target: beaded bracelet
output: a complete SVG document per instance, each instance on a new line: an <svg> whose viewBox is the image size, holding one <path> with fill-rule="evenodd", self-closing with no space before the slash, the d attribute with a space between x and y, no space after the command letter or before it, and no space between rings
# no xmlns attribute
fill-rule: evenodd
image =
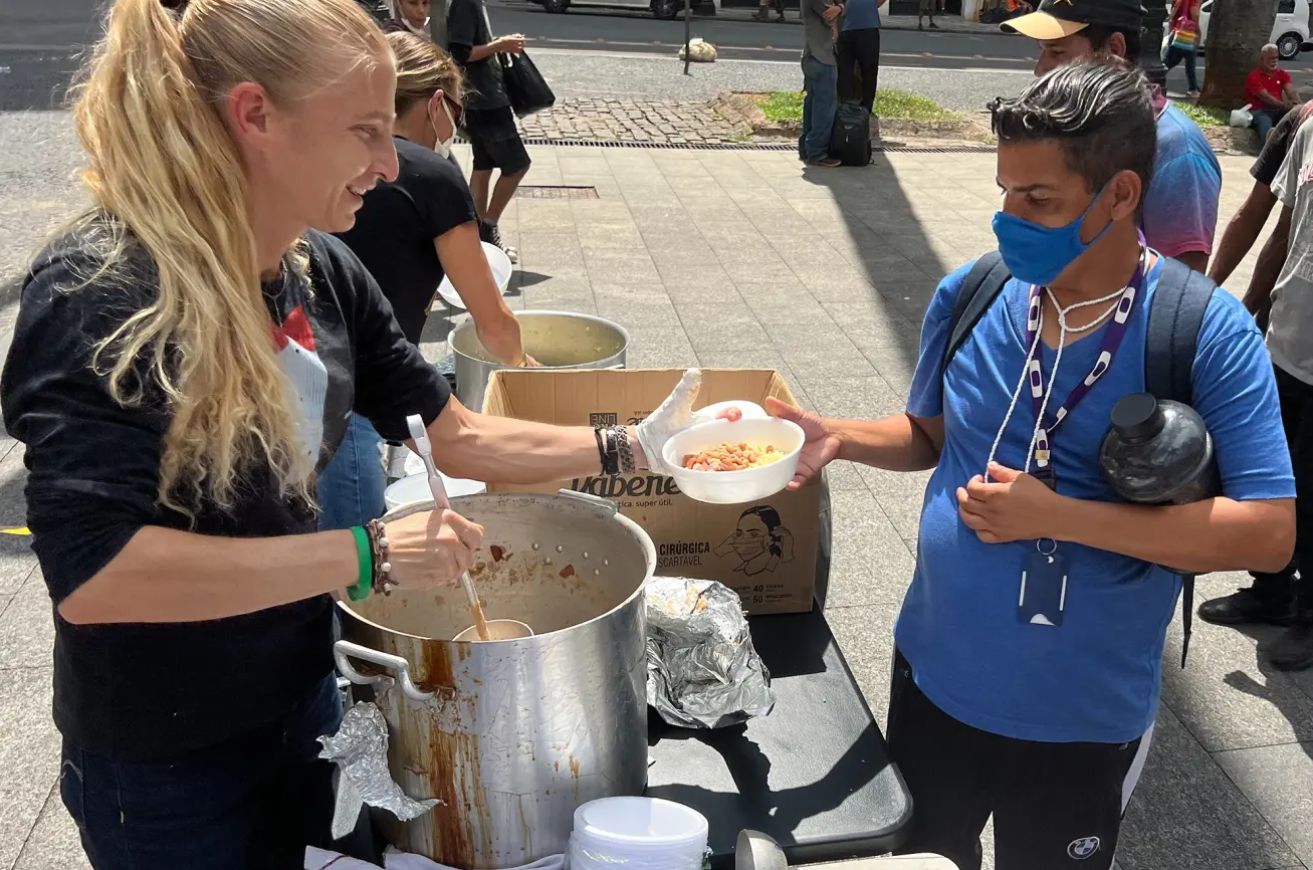
<svg viewBox="0 0 1313 870"><path fill-rule="evenodd" d="M371 542L374 558L372 577L372 586L373 590L386 596L391 594L391 590L396 584L390 576L392 568L389 559L389 549L390 545L386 533L386 527L380 519L373 519L366 525L366 530Z"/></svg>

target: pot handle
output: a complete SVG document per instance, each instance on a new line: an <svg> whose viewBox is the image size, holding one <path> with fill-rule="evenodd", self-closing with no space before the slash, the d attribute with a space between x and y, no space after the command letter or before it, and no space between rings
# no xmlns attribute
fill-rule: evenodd
<svg viewBox="0 0 1313 870"><path fill-rule="evenodd" d="M578 500L591 507L602 510L609 515L616 515L618 508L616 502L606 498L568 489L560 489L557 496Z"/></svg>
<svg viewBox="0 0 1313 870"><path fill-rule="evenodd" d="M419 689L413 682L410 676L408 662L400 656L384 653L344 640L338 640L334 646L334 657L339 671L353 683L360 685L370 685L378 683L383 678L379 675L365 675L356 670L350 662L350 658L356 658L393 671L405 695L414 701L423 702L432 698L435 693Z"/></svg>

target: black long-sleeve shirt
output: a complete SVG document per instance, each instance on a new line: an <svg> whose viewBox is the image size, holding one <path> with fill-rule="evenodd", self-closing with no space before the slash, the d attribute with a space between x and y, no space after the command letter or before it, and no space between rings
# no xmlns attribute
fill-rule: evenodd
<svg viewBox="0 0 1313 870"><path fill-rule="evenodd" d="M313 507L294 497L282 497L267 464L245 470L232 512L203 504L194 520L160 506L157 495L163 439L173 416L159 386L143 376L141 405L124 408L110 397L106 378L92 370L93 346L158 294L158 283L150 257L140 247L119 270L79 287L96 270L97 256L83 233L56 243L36 261L24 283L14 338L0 385L0 400L9 432L26 444L28 526L55 606L106 566L143 526L161 526L226 537L264 537L314 532L317 520ZM166 758L225 741L280 717L332 670L332 600L326 595L242 616L191 623L73 625L55 613L55 720L65 737L85 749L127 758ZM341 439L351 409L367 416L386 438L405 438L408 413L436 419L450 395L446 383L404 337L377 285L347 248L332 236L310 233L310 285L290 273L263 289L282 366L299 410L302 442L325 465Z"/></svg>

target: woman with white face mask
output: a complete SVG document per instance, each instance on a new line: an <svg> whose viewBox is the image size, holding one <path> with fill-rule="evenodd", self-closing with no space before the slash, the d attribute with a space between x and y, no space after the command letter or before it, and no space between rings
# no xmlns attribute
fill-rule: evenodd
<svg viewBox="0 0 1313 870"><path fill-rule="evenodd" d="M353 251L382 288L407 339L418 346L430 305L444 276L449 277L473 319L477 335L485 347L504 363L519 366L538 365L523 349L519 323L503 299L482 249L477 216L467 183L451 152L463 111L461 70L452 59L428 40L409 33L393 32L386 37L397 60L394 137L399 169L396 180L380 184L365 197L353 228L339 236ZM365 418L355 416L336 458L320 477L321 528L346 528L380 515L384 507L385 473L376 458L381 440Z"/></svg>
<svg viewBox="0 0 1313 870"><path fill-rule="evenodd" d="M384 29L388 32L408 32L427 39L431 38L429 30L429 19L431 7L431 0L388 0L388 9L390 13L390 21L385 24Z"/></svg>

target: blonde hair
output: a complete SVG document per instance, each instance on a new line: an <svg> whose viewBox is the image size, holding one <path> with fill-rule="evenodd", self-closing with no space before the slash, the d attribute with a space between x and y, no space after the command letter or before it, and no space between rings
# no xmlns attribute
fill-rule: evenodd
<svg viewBox="0 0 1313 870"><path fill-rule="evenodd" d="M458 100L462 97L463 86L462 72L452 57L433 43L414 34L399 31L387 34L387 40L396 59L397 81L394 112L400 117L416 102L427 102L438 89Z"/></svg>
<svg viewBox="0 0 1313 870"><path fill-rule="evenodd" d="M94 365L108 380L111 396L124 407L139 403L147 384L162 391L173 416L162 447L159 503L192 516L203 500L231 511L239 479L264 462L270 467L284 497L295 494L309 500L313 461L297 443L290 384L277 363L269 313L262 296L255 241L249 219L247 182L239 152L219 112L230 87L246 80L261 85L276 105L288 105L359 65L387 58L383 34L353 0L190 0L174 13L156 0L117 0L75 99L74 124L89 161L81 175L97 206L82 224L101 222L112 230L95 240L102 273L123 268L134 245L145 249L158 275L158 295L95 347ZM284 256L284 266L304 276L308 262L302 244ZM135 377L145 369L146 384Z"/></svg>

